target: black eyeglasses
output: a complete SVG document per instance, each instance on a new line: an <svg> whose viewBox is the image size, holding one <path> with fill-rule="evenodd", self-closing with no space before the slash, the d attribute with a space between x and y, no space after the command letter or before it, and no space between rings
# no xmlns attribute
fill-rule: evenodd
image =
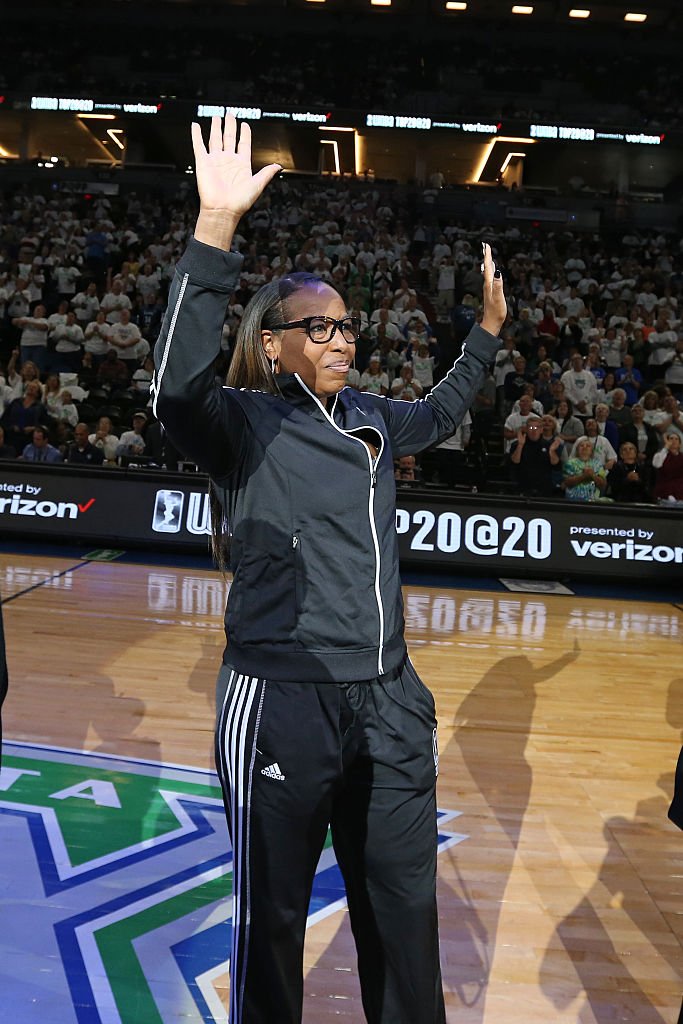
<svg viewBox="0 0 683 1024"><path fill-rule="evenodd" d="M345 341L350 344L355 344L359 338L361 326L361 321L359 317L349 316L338 320L327 316L309 316L296 321L274 325L273 330L282 330L300 327L304 328L310 340L317 344L323 344L328 342L334 337L335 331L339 329Z"/></svg>

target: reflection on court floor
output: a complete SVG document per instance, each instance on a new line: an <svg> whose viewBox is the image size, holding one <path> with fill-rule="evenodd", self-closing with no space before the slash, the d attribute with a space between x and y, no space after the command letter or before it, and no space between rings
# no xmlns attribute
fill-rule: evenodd
<svg viewBox="0 0 683 1024"><path fill-rule="evenodd" d="M7 743L0 777L3 871L12 884L3 916L2 949L12 968L3 986L3 1015L22 1024L142 1024L169 1024L178 1020L216 1022L225 1020L224 1000L231 936L231 900L232 861L220 789L215 775L190 769L23 744ZM346 906L344 887L329 838L317 870L309 912L309 928ZM439 811L439 849L445 850L467 837L450 830L457 813Z"/></svg>
<svg viewBox="0 0 683 1024"><path fill-rule="evenodd" d="M444 811L438 872L439 924L448 1021L456 1024L534 1024L676 1024L681 999L683 904L680 882L683 836L665 817L683 730L682 609L673 603L430 586L404 586L407 639L415 666L436 695L440 760L438 796ZM230 928L230 858L220 796L212 770L215 681L223 650L223 607L230 583L211 571L72 559L0 553L0 581L10 669L10 693L2 718L9 743L0 783L1 921L0 934L0 1019L11 1024L138 1024L224 1020ZM306 941L304 1024L358 1024L363 1019L353 943L339 875L328 847L318 872Z"/></svg>

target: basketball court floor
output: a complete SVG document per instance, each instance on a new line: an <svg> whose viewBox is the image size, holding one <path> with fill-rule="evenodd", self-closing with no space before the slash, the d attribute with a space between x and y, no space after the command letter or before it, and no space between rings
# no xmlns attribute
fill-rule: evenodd
<svg viewBox="0 0 683 1024"><path fill-rule="evenodd" d="M404 586L408 640L414 665L435 693L439 722L439 883L441 952L449 1024L676 1023L683 993L683 835L666 818L683 726L683 609L663 593L660 601L509 592L497 585L459 588L435 580ZM206 569L18 552L0 548L0 574L11 686L4 713L5 746L0 787L0 1021L12 1024L154 1024L226 1021L231 856L212 758L214 685L223 645L222 617L227 584ZM320 862L310 912L306 952L305 1024L363 1021L344 892L331 847Z"/></svg>

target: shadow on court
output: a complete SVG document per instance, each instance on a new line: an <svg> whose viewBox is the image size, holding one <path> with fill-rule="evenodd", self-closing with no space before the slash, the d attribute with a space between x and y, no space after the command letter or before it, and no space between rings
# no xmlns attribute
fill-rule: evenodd
<svg viewBox="0 0 683 1024"><path fill-rule="evenodd" d="M675 1016L665 1017L642 989L638 978L650 977L653 989L661 989L666 999L667 972L675 991L682 964L680 944L654 901L667 899L667 894L656 890L666 869L658 865L659 857L666 858L666 851L660 848L670 841L671 831L667 823L667 813L673 789L673 772L660 775L657 784L662 792L637 804L633 818L614 816L605 822L604 833L607 849L596 881L558 926L545 955L541 970L540 982L546 996L556 1009L565 1010L576 998L585 997L576 1017L578 1024L611 1024L616 1020L645 1024L673 1023ZM680 732L683 728L683 678L677 678L669 686L666 714L666 723ZM557 940L571 963L571 971L563 969L558 977ZM654 896L650 892L647 875L653 880ZM652 863L648 866L648 850L652 852Z"/></svg>
<svg viewBox="0 0 683 1024"><path fill-rule="evenodd" d="M524 654L501 659L466 696L455 715L455 735L441 756L441 773L461 773L463 764L472 779L473 787L463 782L468 790L462 817L444 825L444 831L464 831L471 835L465 842L439 855L438 893L444 987L450 995L448 1012L469 1024L483 1021L490 968L494 952L500 909L514 860L531 787L532 773L525 754L535 706L537 686L553 678L577 659L579 653L576 649L544 665L536 666ZM350 929L346 919L319 957L306 985L307 1006L312 1012L316 972L333 976L333 970L342 971L343 989L360 1000L355 974L356 961ZM481 872L472 868L478 859L473 843L481 849L484 858ZM498 828L491 829L491 815Z"/></svg>
<svg viewBox="0 0 683 1024"><path fill-rule="evenodd" d="M448 851L453 871L440 871L439 900L442 925L442 958L445 987L455 995L467 1024L477 1024L484 1019L487 989L502 904L514 861L531 790L532 771L525 754L533 719L538 685L552 679L575 661L579 653L577 648L544 665L535 665L525 654L506 657L494 664L463 700L454 718L455 734L442 756L443 771L458 772L463 764L475 789L469 790L463 815L461 828L472 835L467 844ZM469 867L457 867L460 859ZM491 814L497 826L491 829Z"/></svg>

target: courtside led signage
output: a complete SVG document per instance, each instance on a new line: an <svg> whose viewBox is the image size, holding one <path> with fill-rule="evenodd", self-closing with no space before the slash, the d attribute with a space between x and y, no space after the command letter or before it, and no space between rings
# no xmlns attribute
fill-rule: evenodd
<svg viewBox="0 0 683 1024"><path fill-rule="evenodd" d="M588 127L557 125L547 125L531 124L528 132L532 138L543 139L556 139L566 141L624 141L631 144L652 145L660 145L665 136L640 133L615 132L603 131Z"/></svg>
<svg viewBox="0 0 683 1024"><path fill-rule="evenodd" d="M262 116L262 111L260 108L241 106L227 106L221 105L199 104L197 108L197 117L212 117L217 116L223 118L226 114L230 114L241 120L260 120Z"/></svg>
<svg viewBox="0 0 683 1024"><path fill-rule="evenodd" d="M462 130L466 132L489 134L494 134L498 131L499 125L476 122L477 123L462 123Z"/></svg>
<svg viewBox="0 0 683 1024"><path fill-rule="evenodd" d="M92 99L76 98L66 98L31 96L31 109L40 110L49 110L72 111L88 112L94 110L95 104Z"/></svg>
<svg viewBox="0 0 683 1024"><path fill-rule="evenodd" d="M391 115L372 113L368 113L366 117L366 126L371 127L414 129L429 130L432 126L431 118L418 116Z"/></svg>
<svg viewBox="0 0 683 1024"><path fill-rule="evenodd" d="M30 102L31 109L45 111L55 111L85 113L91 113L95 111L113 110L137 114L154 115L158 114L162 106L161 102L157 103L143 103L138 101L128 102L101 102L87 98L75 98L32 96Z"/></svg>

